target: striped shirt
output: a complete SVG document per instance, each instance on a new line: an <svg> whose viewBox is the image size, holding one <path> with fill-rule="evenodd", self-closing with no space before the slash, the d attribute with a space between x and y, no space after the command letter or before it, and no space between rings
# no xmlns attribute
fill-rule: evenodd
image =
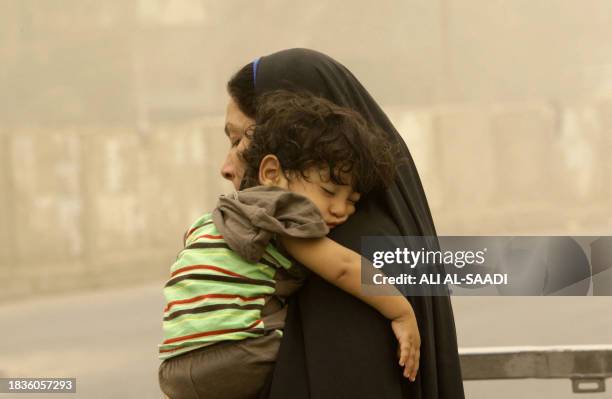
<svg viewBox="0 0 612 399"><path fill-rule="evenodd" d="M261 313L267 297L275 294L275 276L278 269L291 269L293 262L284 256L271 244L267 245L263 257L256 263L249 263L231 250L215 226L210 213L204 215L193 224L185 235L185 246L172 266L170 278L164 286L165 305L163 323L164 340L159 347L159 359L166 359L196 349L222 341L237 340L262 336L265 328Z"/></svg>

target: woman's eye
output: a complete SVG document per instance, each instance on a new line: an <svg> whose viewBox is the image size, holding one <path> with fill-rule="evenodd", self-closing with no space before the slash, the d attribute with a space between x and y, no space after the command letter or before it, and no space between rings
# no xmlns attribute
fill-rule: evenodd
<svg viewBox="0 0 612 399"><path fill-rule="evenodd" d="M231 147L235 147L238 146L241 140L242 139L234 139L236 140L231 140Z"/></svg>

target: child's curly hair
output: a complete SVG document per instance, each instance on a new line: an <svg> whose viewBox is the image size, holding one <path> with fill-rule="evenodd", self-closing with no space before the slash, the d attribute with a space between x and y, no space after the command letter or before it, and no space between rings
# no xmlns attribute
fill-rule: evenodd
<svg viewBox="0 0 612 399"><path fill-rule="evenodd" d="M264 94L258 102L255 125L248 129L246 134L251 143L240 154L245 164L245 173L242 184L242 188L252 187L260 184L258 176L260 162L267 154L274 154L278 159L288 180L298 172L305 178L305 171L313 167L317 167L328 171L330 179L336 184L351 184L356 191L365 194L376 188L383 188L389 186L395 178L397 146L391 142L380 128L368 124L360 114L348 108L338 106L327 100L304 92L292 92L281 90Z"/></svg>

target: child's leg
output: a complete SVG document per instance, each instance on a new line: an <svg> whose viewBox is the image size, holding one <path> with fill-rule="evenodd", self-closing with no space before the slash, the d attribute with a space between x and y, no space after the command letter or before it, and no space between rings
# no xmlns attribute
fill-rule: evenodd
<svg viewBox="0 0 612 399"><path fill-rule="evenodd" d="M265 336L237 341L228 341L192 351L164 361L159 367L159 381L161 390L168 398L175 399L256 399L264 384L267 377L273 370L281 340L281 335L274 330L268 332Z"/></svg>
<svg viewBox="0 0 612 399"><path fill-rule="evenodd" d="M191 376L200 399L257 399L266 379L273 369L276 360L281 339L281 335L274 331L270 331L264 337L246 339L239 341L220 343L200 351L194 354L191 372Z"/></svg>
<svg viewBox="0 0 612 399"><path fill-rule="evenodd" d="M191 361L189 353L165 360L159 367L158 377L161 390L168 399L200 399L193 386L190 375Z"/></svg>

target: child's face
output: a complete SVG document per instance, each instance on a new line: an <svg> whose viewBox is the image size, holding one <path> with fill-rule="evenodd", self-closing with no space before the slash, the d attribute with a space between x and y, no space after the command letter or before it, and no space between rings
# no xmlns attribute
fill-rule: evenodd
<svg viewBox="0 0 612 399"><path fill-rule="evenodd" d="M342 185L334 183L329 177L329 171L316 168L311 168L304 173L305 177L298 173L293 175L290 180L285 183L288 190L306 196L315 204L322 214L325 221L330 229L346 221L348 217L355 213L355 206L360 198L360 194L354 190L350 185Z"/></svg>

